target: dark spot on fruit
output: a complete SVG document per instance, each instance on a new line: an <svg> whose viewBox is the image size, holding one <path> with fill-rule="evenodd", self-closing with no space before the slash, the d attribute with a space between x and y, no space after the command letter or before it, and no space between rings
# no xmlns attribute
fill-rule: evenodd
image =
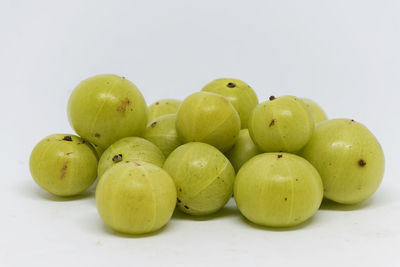
<svg viewBox="0 0 400 267"><path fill-rule="evenodd" d="M60 179L63 179L66 175L67 170L69 161L65 161L63 165L61 170L61 174Z"/></svg>
<svg viewBox="0 0 400 267"><path fill-rule="evenodd" d="M66 155L69 155L75 153L73 152L70 152L66 153Z"/></svg>
<svg viewBox="0 0 400 267"><path fill-rule="evenodd" d="M127 79L123 76L120 78L125 79Z"/></svg>
<svg viewBox="0 0 400 267"><path fill-rule="evenodd" d="M275 123L275 119L272 119L269 125L269 127L273 126Z"/></svg>
<svg viewBox="0 0 400 267"><path fill-rule="evenodd" d="M132 162L137 166L141 166L141 164L135 161L136 162Z"/></svg>
<svg viewBox="0 0 400 267"><path fill-rule="evenodd" d="M155 105L159 105L159 104L158 100L155 104Z"/></svg>
<svg viewBox="0 0 400 267"><path fill-rule="evenodd" d="M295 179L295 181L298 181L298 179Z"/></svg>
<svg viewBox="0 0 400 267"><path fill-rule="evenodd" d="M287 197L285 197L284 200L287 201Z"/></svg>
<svg viewBox="0 0 400 267"><path fill-rule="evenodd" d="M151 125L152 129L153 128L156 126L157 122L153 122Z"/></svg>
<svg viewBox="0 0 400 267"><path fill-rule="evenodd" d="M131 103L129 99L127 97L121 104L121 105L117 107L117 111L121 113L121 114L125 114L127 106L129 106Z"/></svg>
<svg viewBox="0 0 400 267"><path fill-rule="evenodd" d="M366 162L362 159L361 158L358 162L358 163L360 167L364 167L366 164Z"/></svg>
<svg viewBox="0 0 400 267"><path fill-rule="evenodd" d="M64 136L63 140L66 141L72 141L72 137L70 136Z"/></svg>
<svg viewBox="0 0 400 267"><path fill-rule="evenodd" d="M283 157L283 155L282 154L278 154L277 157L278 159Z"/></svg>
<svg viewBox="0 0 400 267"><path fill-rule="evenodd" d="M129 161L125 161L125 163L129 163Z"/></svg>
<svg viewBox="0 0 400 267"><path fill-rule="evenodd" d="M181 203L181 201L178 197L177 199L177 202L180 203Z"/></svg>
<svg viewBox="0 0 400 267"><path fill-rule="evenodd" d="M97 138L100 138L102 136L98 133L96 133L93 135Z"/></svg>
<svg viewBox="0 0 400 267"><path fill-rule="evenodd" d="M190 209L189 208L187 205L184 205L185 210L186 209Z"/></svg>
<svg viewBox="0 0 400 267"><path fill-rule="evenodd" d="M83 144L87 143L86 142L85 140L80 141L82 142L77 143L78 145ZM95 145L93 146L97 147L99 146Z"/></svg>
<svg viewBox="0 0 400 267"><path fill-rule="evenodd" d="M301 219L300 215L299 217L297 217L293 220L298 221Z"/></svg>
<svg viewBox="0 0 400 267"><path fill-rule="evenodd" d="M231 82L230 81L227 85L227 87L232 88L236 87L236 84Z"/></svg>
<svg viewBox="0 0 400 267"><path fill-rule="evenodd" d="M182 192L182 189L180 188L177 189L179 190L177 191Z"/></svg>
<svg viewBox="0 0 400 267"><path fill-rule="evenodd" d="M269 97L270 102L271 101L276 99L276 97L272 95L272 96Z"/></svg>
<svg viewBox="0 0 400 267"><path fill-rule="evenodd" d="M116 154L118 155L114 155L112 159L113 162L115 163L119 162L123 160L122 154Z"/></svg>

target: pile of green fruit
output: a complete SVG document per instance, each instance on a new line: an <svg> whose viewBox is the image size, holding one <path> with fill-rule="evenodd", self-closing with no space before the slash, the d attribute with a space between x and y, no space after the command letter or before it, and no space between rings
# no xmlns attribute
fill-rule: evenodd
<svg viewBox="0 0 400 267"><path fill-rule="evenodd" d="M372 133L363 125L351 119L338 119L328 120L323 110L313 101L292 96L272 97L260 104L253 89L242 81L235 79L220 79L210 82L199 92L193 93L182 101L170 99L160 100L147 107L144 97L131 81L115 75L99 75L84 80L75 88L70 97L67 111L70 124L79 136L68 134L53 134L40 141L33 150L30 159L31 174L39 186L57 196L67 197L82 193L98 179L96 190L96 203L99 215L108 226L117 231L132 234L141 234L158 230L169 221L176 207L186 214L197 216L212 214L224 207L233 194L239 210L251 222L264 226L283 227L300 224L314 215L319 208L323 197L342 204L354 204L366 200L378 189L384 174L384 156L380 145Z"/></svg>

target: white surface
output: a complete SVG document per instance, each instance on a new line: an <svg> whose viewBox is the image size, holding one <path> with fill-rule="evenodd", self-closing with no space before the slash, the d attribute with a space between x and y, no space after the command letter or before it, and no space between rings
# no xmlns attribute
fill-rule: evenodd
<svg viewBox="0 0 400 267"><path fill-rule="evenodd" d="M0 266L201 266L276 266L285 264L295 266L399 266L400 231L399 162L400 41L400 1L173 1L6 1L0 1L0 102L2 152L0 156L2 174L0 181ZM83 78L99 73L115 73L125 76L137 85L149 103L167 97L183 98L213 79L221 77L237 77L251 84L263 101L270 95L290 94L312 98L322 105L330 117L349 117L364 123L374 132L384 148L387 162L385 178L381 187L371 199L356 207L325 204L314 218L300 227L283 230L259 228L249 224L241 217L232 201L219 215L196 221L177 212L165 229L157 234L141 238L133 238L114 234L104 226L97 214L92 192L72 201L56 199L39 189L30 177L28 163L31 148L44 136L58 132L72 132L66 117L66 104L71 91Z"/></svg>

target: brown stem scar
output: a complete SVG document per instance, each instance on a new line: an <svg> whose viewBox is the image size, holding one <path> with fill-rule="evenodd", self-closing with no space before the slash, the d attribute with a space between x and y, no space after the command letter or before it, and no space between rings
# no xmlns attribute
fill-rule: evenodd
<svg viewBox="0 0 400 267"><path fill-rule="evenodd" d="M282 154L278 154L277 157L278 158L282 158L284 156Z"/></svg>
<svg viewBox="0 0 400 267"><path fill-rule="evenodd" d="M63 179L66 175L67 170L69 161L65 161L63 165L61 170L61 174L60 179Z"/></svg>
<svg viewBox="0 0 400 267"><path fill-rule="evenodd" d="M117 107L117 111L121 113L121 114L125 114L127 106L129 106L131 103L129 99L127 97L122 103L121 105Z"/></svg>
<svg viewBox="0 0 400 267"><path fill-rule="evenodd" d="M72 141L72 137L70 136L64 136L63 140L66 141Z"/></svg>
<svg viewBox="0 0 400 267"><path fill-rule="evenodd" d="M119 162L123 160L122 155L123 154L118 154L114 156L113 155L112 161L115 163Z"/></svg>
<svg viewBox="0 0 400 267"><path fill-rule="evenodd" d="M151 125L152 129L153 128L156 126L157 122L153 122Z"/></svg>
<svg viewBox="0 0 400 267"><path fill-rule="evenodd" d="M229 82L227 85L227 87L232 88L236 87L236 84L232 82Z"/></svg>
<svg viewBox="0 0 400 267"><path fill-rule="evenodd" d="M358 162L358 163L360 167L364 167L366 164L366 162L362 159L361 158Z"/></svg>
<svg viewBox="0 0 400 267"><path fill-rule="evenodd" d="M269 97L270 102L271 101L276 99L276 97L272 95L272 96Z"/></svg>
<svg viewBox="0 0 400 267"><path fill-rule="evenodd" d="M190 209L189 208L187 205L184 205L185 210L186 209Z"/></svg>
<svg viewBox="0 0 400 267"><path fill-rule="evenodd" d="M272 119L269 125L269 127L273 126L275 123L275 119Z"/></svg>

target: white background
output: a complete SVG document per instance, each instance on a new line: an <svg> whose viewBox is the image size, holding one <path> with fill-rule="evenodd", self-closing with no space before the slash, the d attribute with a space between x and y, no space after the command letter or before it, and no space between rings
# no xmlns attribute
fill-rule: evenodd
<svg viewBox="0 0 400 267"><path fill-rule="evenodd" d="M400 230L399 164L400 112L400 1L372 1L211 1L14 1L0 0L0 114L1 118L0 235L0 266L276 266L280 265L303 266L399 266ZM153 235L135 238L116 234L103 225L96 211L93 190L79 198L68 201L50 196L35 184L29 174L28 163L31 150L40 139L52 133L72 132L66 117L66 103L73 88L83 79L99 73L113 73L125 76L137 85L149 104L161 98L183 98L215 78L234 77L244 80L255 89L261 102L271 95L290 94L314 99L323 106L330 118L347 117L364 123L380 140L386 155L386 173L381 187L371 199L357 206L341 206L326 202L314 218L299 227L284 229L260 228L245 222L232 201L217 215L197 220L176 212L166 228Z"/></svg>

